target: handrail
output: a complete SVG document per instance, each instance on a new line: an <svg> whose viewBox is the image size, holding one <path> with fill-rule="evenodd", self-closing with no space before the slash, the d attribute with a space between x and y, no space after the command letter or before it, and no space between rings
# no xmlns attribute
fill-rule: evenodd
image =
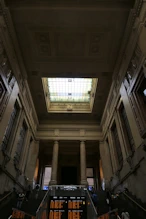
<svg viewBox="0 0 146 219"><path fill-rule="evenodd" d="M1 199L0 198L0 202L1 202L13 193L13 191L10 192Z"/></svg>
<svg viewBox="0 0 146 219"><path fill-rule="evenodd" d="M140 208L144 211L146 212L146 209L144 208L138 203L129 196L124 192L123 193L126 197L127 195L128 200L129 199L134 203Z"/></svg>
<svg viewBox="0 0 146 219"><path fill-rule="evenodd" d="M90 195L88 190L87 189L87 193L89 197L90 201L91 202L96 215L97 217L98 214L93 202Z"/></svg>
<svg viewBox="0 0 146 219"><path fill-rule="evenodd" d="M45 199L49 192L49 190L48 190L45 195L38 208L36 212L36 214L37 214L41 207L43 202L44 202Z"/></svg>

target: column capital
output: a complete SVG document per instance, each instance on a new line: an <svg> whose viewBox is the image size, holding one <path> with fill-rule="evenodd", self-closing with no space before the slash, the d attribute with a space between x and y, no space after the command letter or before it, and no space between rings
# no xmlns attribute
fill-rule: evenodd
<svg viewBox="0 0 146 219"><path fill-rule="evenodd" d="M56 140L55 139L54 144L59 144L59 142L60 141Z"/></svg>
<svg viewBox="0 0 146 219"><path fill-rule="evenodd" d="M85 145L86 140L80 140L80 143L84 143Z"/></svg>

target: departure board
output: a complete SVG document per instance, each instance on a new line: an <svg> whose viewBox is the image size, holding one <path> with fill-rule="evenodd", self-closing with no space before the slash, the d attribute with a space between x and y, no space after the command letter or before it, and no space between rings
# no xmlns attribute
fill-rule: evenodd
<svg viewBox="0 0 146 219"><path fill-rule="evenodd" d="M63 197L51 196L49 202L49 219L86 219L86 197L83 196L79 197L67 197L69 196Z"/></svg>

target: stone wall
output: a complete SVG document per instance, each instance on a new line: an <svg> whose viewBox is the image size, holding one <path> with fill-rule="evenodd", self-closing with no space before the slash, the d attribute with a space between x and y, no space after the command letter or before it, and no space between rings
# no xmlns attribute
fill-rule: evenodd
<svg viewBox="0 0 146 219"><path fill-rule="evenodd" d="M2 14L0 17L0 180L1 184L0 189L0 194L6 191L10 191L15 187L18 189L24 189L28 183L28 178L33 177L34 171L35 166L38 153L39 143L35 144L34 133L36 132L38 122L36 114L30 94L29 88L26 80L21 73L11 40L5 19ZM18 147L18 142L20 142L20 135L23 123L25 123L26 129L25 137L23 142L23 146L21 143L21 153L18 161L18 155L16 160L16 154ZM27 161L28 157L28 153L29 149L31 152L32 160ZM35 145L35 149L32 149L30 143L30 139ZM16 120L13 120L14 116L16 116Z"/></svg>
<svg viewBox="0 0 146 219"><path fill-rule="evenodd" d="M135 195L139 198L144 202L146 202L145 190L146 174L146 167L145 169L146 161L146 120L145 116L146 112L146 107L143 103L139 93L140 92L139 88L142 84L142 82L146 76L146 16L146 2L142 1L141 7L133 24L132 29L126 49L121 63L119 72L118 72L113 81L108 99L101 123L103 132L104 140L100 144L100 150L103 167L104 175L106 181L113 191L123 190L126 187ZM121 167L118 160L117 152L114 141L114 137L112 133L112 128L114 121L118 130L118 136L122 152L123 160ZM123 104L128 121L129 127L131 131L132 138L132 149L130 149L126 131L124 127L123 121L120 114L121 104ZM106 143L108 138L108 144Z"/></svg>

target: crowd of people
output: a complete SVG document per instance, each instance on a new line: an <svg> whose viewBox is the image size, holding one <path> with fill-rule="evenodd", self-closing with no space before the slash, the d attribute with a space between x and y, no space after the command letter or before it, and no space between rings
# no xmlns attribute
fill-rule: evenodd
<svg viewBox="0 0 146 219"><path fill-rule="evenodd" d="M109 213L110 211L111 213L111 217L109 218L116 219L130 219L130 216L127 210L126 209L122 209L122 212L120 216L119 215L117 211L112 211L113 209L113 203L112 205L113 199L114 199L118 198L119 194L118 193L116 194L111 194L109 190L107 188L105 191L106 193L105 202L107 205ZM97 195L96 190L95 192L94 188L90 188L89 192L91 196L92 201L97 211L98 214L98 210L99 198ZM127 192L127 190L124 191Z"/></svg>
<svg viewBox="0 0 146 219"><path fill-rule="evenodd" d="M128 212L124 209L122 210L121 217L118 215L117 211L115 212L114 213L112 203L114 198L115 199L119 196L118 192L117 194L111 194L109 190L107 188L105 191L106 196L105 197L105 202L108 208L108 211L111 212L111 217L109 218L116 219L130 219L130 216ZM29 199L33 189L32 188L29 184L25 192L21 191L22 192L17 192L17 209L21 209L23 202L26 201L26 203ZM94 188L90 188L89 191L91 198L97 212L98 214L99 197L97 195L96 190L95 192ZM40 187L40 185L38 184L36 184L34 189L35 193L35 199L39 199L38 198Z"/></svg>

